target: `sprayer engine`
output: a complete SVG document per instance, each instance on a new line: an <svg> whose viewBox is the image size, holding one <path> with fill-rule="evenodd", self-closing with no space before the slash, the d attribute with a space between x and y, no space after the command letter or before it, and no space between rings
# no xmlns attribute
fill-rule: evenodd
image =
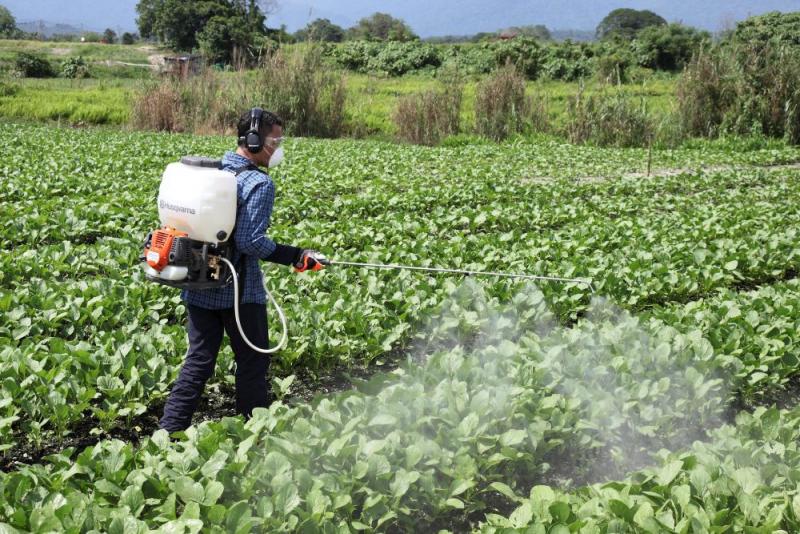
<svg viewBox="0 0 800 534"><path fill-rule="evenodd" d="M234 174L221 169L221 161L196 157L183 157L180 163L170 164L163 174L158 198L158 205L161 228L150 232L145 240L140 261L148 279L169 286L190 289L206 289L225 286L232 280L229 264L221 259L230 260L231 248L227 242L235 224L237 197L237 182Z"/></svg>

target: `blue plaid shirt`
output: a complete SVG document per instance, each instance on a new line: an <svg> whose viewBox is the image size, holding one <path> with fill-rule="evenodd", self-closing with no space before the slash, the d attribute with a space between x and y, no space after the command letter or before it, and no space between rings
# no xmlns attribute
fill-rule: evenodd
<svg viewBox="0 0 800 534"><path fill-rule="evenodd" d="M259 260L265 259L273 253L278 245L264 234L270 224L273 207L275 190L273 181L267 174L253 170L247 170L238 175L237 208L236 226L232 243L233 247L232 263L237 267L242 253L246 254L245 265L245 282L241 304L247 303L266 304L266 295ZM188 304L208 309L226 309L234 307L234 292L232 283L225 287L205 290L183 290L181 298ZM246 158L230 151L225 153L222 160L223 169L234 172L252 163Z"/></svg>

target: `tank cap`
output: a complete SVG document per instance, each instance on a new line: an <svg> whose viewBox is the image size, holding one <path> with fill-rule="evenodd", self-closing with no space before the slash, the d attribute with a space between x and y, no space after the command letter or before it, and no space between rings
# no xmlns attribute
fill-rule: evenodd
<svg viewBox="0 0 800 534"><path fill-rule="evenodd" d="M207 168L220 169L222 168L222 164L221 160L199 156L185 156L181 158L180 162L185 165L195 167Z"/></svg>

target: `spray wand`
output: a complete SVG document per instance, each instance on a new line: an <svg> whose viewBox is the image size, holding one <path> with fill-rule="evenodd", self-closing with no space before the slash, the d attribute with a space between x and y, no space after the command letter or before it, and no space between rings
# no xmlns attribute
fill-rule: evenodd
<svg viewBox="0 0 800 534"><path fill-rule="evenodd" d="M317 252L305 258L306 268L310 257L323 266L337 266L358 268L413 271L437 274L447 274L469 276L483 276L487 277L521 279L562 283L573 283L585 286L594 294L594 289L591 280L539 275L469 270L389 264L355 262L331 260ZM268 349L257 347L246 336L241 325L239 313L239 281L235 268L226 258L222 258L229 268L233 278L234 292L234 309L236 323L242 338L247 345L257 352L263 354L272 354L278 352L286 345L288 330L285 314L268 289L265 287L268 298L277 311L282 327L282 333L280 341L275 347Z"/></svg>
<svg viewBox="0 0 800 534"><path fill-rule="evenodd" d="M552 276L499 272L468 270L432 267L426 267L392 264L368 263L344 261L332 260L325 257L320 254L315 254L314 259L323 265L328 266L337 266L376 269L417 271L432 273L503 278L525 279L530 280L564 283L573 283L585 286L594 294L594 288L590 279L578 279Z"/></svg>

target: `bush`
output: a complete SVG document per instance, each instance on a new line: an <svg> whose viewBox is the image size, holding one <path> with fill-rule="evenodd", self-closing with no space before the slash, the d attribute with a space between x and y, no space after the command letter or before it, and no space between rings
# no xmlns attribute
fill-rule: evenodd
<svg viewBox="0 0 800 534"><path fill-rule="evenodd" d="M429 67L436 68L441 64L441 59L435 47L428 44L417 42L389 42L379 48L378 54L370 59L367 64L367 69L371 72L381 72L393 76L401 76L407 73Z"/></svg>
<svg viewBox="0 0 800 534"><path fill-rule="evenodd" d="M635 147L647 146L654 139L654 126L643 102L637 103L630 97L621 92L611 95L585 95L582 91L568 101L565 134L570 142L578 144L590 143L598 146Z"/></svg>
<svg viewBox="0 0 800 534"><path fill-rule="evenodd" d="M337 45L329 45L324 47L324 54L332 58L334 62L343 68L356 72L367 73L370 59L378 54L381 44L372 42L362 41L350 41Z"/></svg>
<svg viewBox="0 0 800 534"><path fill-rule="evenodd" d="M293 135L325 137L339 137L345 131L345 114L346 90L343 77L324 64L322 49L318 44L288 53L281 50L266 60L256 83L257 89L257 99L287 121L287 132Z"/></svg>
<svg viewBox="0 0 800 534"><path fill-rule="evenodd" d="M460 115L463 93L461 84L450 84L439 90L432 90L407 96L400 99L392 115L392 119L397 129L398 138L410 143L431 146L436 145L449 136L455 135L460 132Z"/></svg>
<svg viewBox="0 0 800 534"><path fill-rule="evenodd" d="M89 78L90 74L88 65L81 55L77 57L69 58L62 63L61 72L61 76L65 78L78 79Z"/></svg>
<svg viewBox="0 0 800 534"><path fill-rule="evenodd" d="M31 78L47 78L55 76L55 72L51 63L46 59L38 55L24 52L18 53L14 62L14 70L17 76Z"/></svg>
<svg viewBox="0 0 800 534"><path fill-rule="evenodd" d="M525 130L532 106L530 100L525 93L526 85L525 78L510 64L500 69L478 84L476 89L475 110L475 123L476 133L495 140L503 140L514 134Z"/></svg>
<svg viewBox="0 0 800 534"><path fill-rule="evenodd" d="M529 79L533 80L538 78L542 63L543 46L537 40L530 38L517 38L507 41L499 41L491 45L494 52L496 65L500 67L510 64L514 66L517 71Z"/></svg>
<svg viewBox="0 0 800 534"><path fill-rule="evenodd" d="M464 45L456 44L450 46L442 47L440 52L442 59L442 67L449 69L455 69L463 73L470 75L478 75L487 74L496 68L496 61L494 53L490 47L485 44L468 44Z"/></svg>
<svg viewBox="0 0 800 534"><path fill-rule="evenodd" d="M594 70L594 52L592 46L585 43L564 42L562 43L549 45L543 49L541 60L541 76L553 80L576 81L590 76Z"/></svg>
<svg viewBox="0 0 800 534"><path fill-rule="evenodd" d="M385 42L349 41L338 45L330 45L324 48L324 54L333 58L336 63L344 68L363 73L383 73L392 76L401 76L405 74L427 68L435 68L441 65L442 61L437 48L429 44L417 41L405 42Z"/></svg>

